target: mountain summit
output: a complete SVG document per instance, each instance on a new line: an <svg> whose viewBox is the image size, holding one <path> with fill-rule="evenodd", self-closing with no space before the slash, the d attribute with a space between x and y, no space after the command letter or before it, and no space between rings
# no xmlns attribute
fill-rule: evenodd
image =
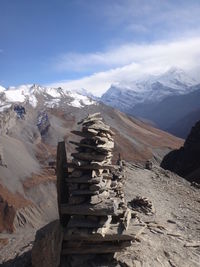
<svg viewBox="0 0 200 267"><path fill-rule="evenodd" d="M95 104L95 101L94 101L88 97L75 92L71 92L60 88L54 88L39 86L41 85L32 84L30 85L22 85L18 87L10 87L7 89L0 87L0 111L9 108L14 103L28 103L34 108L38 105L42 104L47 107L61 106L66 102L71 106L80 108L84 106Z"/></svg>
<svg viewBox="0 0 200 267"><path fill-rule="evenodd" d="M109 105L113 107L120 108L120 110L127 112L129 111L129 109L140 103L148 103L160 101L168 96L184 94L188 93L192 90L192 86L193 86L199 83L189 76L184 70L173 67L166 72L160 75L152 75L140 80L131 82L122 82L117 85L113 85L109 88L107 92L102 95L101 99L104 103Z"/></svg>

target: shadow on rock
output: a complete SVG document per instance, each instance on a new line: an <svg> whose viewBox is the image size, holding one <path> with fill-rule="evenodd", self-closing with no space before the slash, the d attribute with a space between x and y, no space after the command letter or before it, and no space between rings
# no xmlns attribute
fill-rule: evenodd
<svg viewBox="0 0 200 267"><path fill-rule="evenodd" d="M30 267L32 266L31 261L31 251L28 251L19 256L16 256L15 258L1 264L0 263L0 267Z"/></svg>

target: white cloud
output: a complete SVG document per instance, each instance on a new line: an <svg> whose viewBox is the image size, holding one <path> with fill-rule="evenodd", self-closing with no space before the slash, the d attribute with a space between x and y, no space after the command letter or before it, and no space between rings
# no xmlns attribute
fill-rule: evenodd
<svg viewBox="0 0 200 267"><path fill-rule="evenodd" d="M200 30L200 2L197 0L175 0L127 0L111 0L106 2L102 5L100 1L99 4L95 1L89 5L91 10L89 11L95 12L97 17L98 17L100 13L103 18L103 23L107 23L107 27L113 28L117 27L120 33L123 27L131 33L134 34L144 34L148 31L160 38L161 36L166 38L170 36L179 36L187 31L194 31ZM137 30L141 29L141 31Z"/></svg>
<svg viewBox="0 0 200 267"><path fill-rule="evenodd" d="M89 76L76 80L58 82L53 84L53 86L60 86L67 89L84 88L99 96L107 90L112 83L117 83L123 81L132 81L141 77L146 74L157 74L164 71L173 66L182 68L188 71L197 67L200 57L200 37L192 37L194 38L183 39L176 41L147 44L133 44L135 43L126 44L116 48L109 48L106 52L101 52L85 54L69 54L64 56L57 65L57 69L78 71L87 69L90 70L102 70Z"/></svg>

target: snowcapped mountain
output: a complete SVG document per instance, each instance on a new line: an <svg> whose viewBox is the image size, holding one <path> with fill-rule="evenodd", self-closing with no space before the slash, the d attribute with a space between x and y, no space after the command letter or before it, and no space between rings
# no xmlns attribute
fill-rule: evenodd
<svg viewBox="0 0 200 267"><path fill-rule="evenodd" d="M72 92L65 90L61 88L53 88L38 86L40 85L22 85L18 87L10 87L6 89L0 85L0 111L9 108L13 104L19 103L30 104L34 109L38 105L43 105L50 108L57 106L62 106L66 104L74 107L81 108L85 106L96 104L96 102L89 98L89 97L76 92Z"/></svg>
<svg viewBox="0 0 200 267"><path fill-rule="evenodd" d="M117 85L112 85L105 94L102 94L101 101L113 107L119 108L121 110L126 112L137 104L142 103L148 103L161 101L163 99L168 96L184 94L191 92L193 90L193 86L199 83L193 79L182 70L177 68L172 68L163 74L154 76L152 75L142 80L135 81L130 83L124 82Z"/></svg>
<svg viewBox="0 0 200 267"><path fill-rule="evenodd" d="M157 77L159 78L154 77L156 78L155 79L164 85L171 88L176 89L180 91L185 91L188 87L196 85L198 82L193 78L189 76L186 72L181 69L179 69L174 67L170 69L165 73Z"/></svg>
<svg viewBox="0 0 200 267"><path fill-rule="evenodd" d="M0 93L4 92L6 89L4 87L0 86Z"/></svg>

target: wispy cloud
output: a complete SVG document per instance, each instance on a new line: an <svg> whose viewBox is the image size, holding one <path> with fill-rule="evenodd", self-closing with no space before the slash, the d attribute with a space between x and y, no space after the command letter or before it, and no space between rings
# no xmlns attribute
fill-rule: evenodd
<svg viewBox="0 0 200 267"><path fill-rule="evenodd" d="M86 5L88 12L92 12L99 16L105 29L109 28L110 33L117 31L114 38L109 38L108 44L113 44L96 52L88 53L66 53L58 56L53 62L52 66L56 71L66 75L71 72L75 72L79 77L84 76L86 72L88 76L75 80L63 81L54 85L61 85L66 88L79 88L83 87L91 91L96 95L100 95L107 90L112 83L117 83L125 80L130 81L137 79L147 74L156 74L165 71L172 66L176 66L184 69L188 71L193 70L199 67L200 53L200 2L197 0L166 0L113 0L107 1L102 5L100 1L89 1L91 5Z"/></svg>
<svg viewBox="0 0 200 267"><path fill-rule="evenodd" d="M177 1L171 0L112 0L107 2L103 5L99 4L95 1L91 4L89 8L98 15L99 14L104 17L104 23L106 23L111 27L118 27L120 32L122 28L134 33L140 33L141 35L149 31L158 35L166 38L169 36L180 35L186 31L194 31L200 30L200 2L197 0L175 0Z"/></svg>
<svg viewBox="0 0 200 267"><path fill-rule="evenodd" d="M53 84L55 86L61 86L68 89L83 88L90 90L96 95L100 95L107 90L112 83L116 83L124 81L133 81L147 74L157 74L165 71L171 67L174 66L182 68L188 71L199 66L200 56L200 37L186 39L182 39L178 41L148 44L139 45L137 44L127 44L114 49L111 49L101 53L81 54L71 54L70 61L66 56L60 64L59 67L68 69L79 70L87 68L91 69L100 68L106 68L106 70L97 72L81 79L69 81L64 81Z"/></svg>
<svg viewBox="0 0 200 267"><path fill-rule="evenodd" d="M133 63L141 65L149 65L156 62L167 67L174 64L189 68L194 64L196 60L196 56L200 54L200 37L184 39L178 41L164 42L155 42L151 44L136 44L132 43L123 45L115 48L110 48L103 52L89 53L85 54L75 53L69 53L59 57L54 65L57 70L68 71L76 71L80 72L84 70L92 70L95 72L96 69L100 70L104 70L108 68L121 67Z"/></svg>

